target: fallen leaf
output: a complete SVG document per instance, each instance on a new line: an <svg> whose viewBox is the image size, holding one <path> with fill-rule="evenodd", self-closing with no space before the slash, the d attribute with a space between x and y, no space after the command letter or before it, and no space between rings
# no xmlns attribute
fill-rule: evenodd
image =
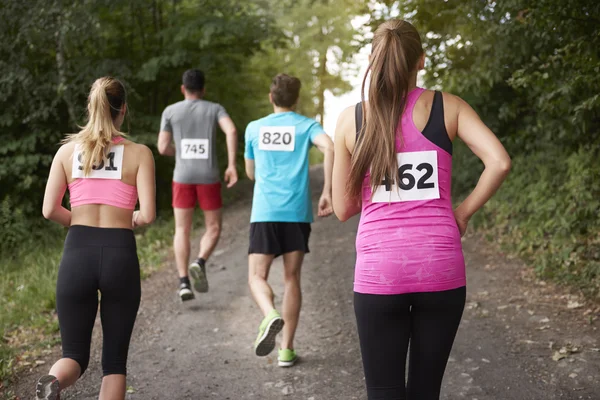
<svg viewBox="0 0 600 400"><path fill-rule="evenodd" d="M570 309L575 309L580 308L584 306L584 304L580 303L577 301L572 301L570 300L567 305L567 308Z"/></svg>

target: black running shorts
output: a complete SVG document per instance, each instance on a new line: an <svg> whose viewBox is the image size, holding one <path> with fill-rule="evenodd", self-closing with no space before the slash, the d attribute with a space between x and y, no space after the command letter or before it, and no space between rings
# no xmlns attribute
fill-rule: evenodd
<svg viewBox="0 0 600 400"><path fill-rule="evenodd" d="M298 251L309 253L308 241L311 231L311 227L310 223L281 222L258 222L250 224L249 254L272 254L277 257L283 254Z"/></svg>

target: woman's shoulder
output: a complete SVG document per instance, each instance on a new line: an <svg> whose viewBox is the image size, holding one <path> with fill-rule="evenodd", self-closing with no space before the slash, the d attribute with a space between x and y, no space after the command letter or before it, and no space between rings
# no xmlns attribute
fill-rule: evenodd
<svg viewBox="0 0 600 400"><path fill-rule="evenodd" d="M59 148L56 153L55 157L56 157L62 160L71 157L75 149L76 143L73 141L68 141L70 142L63 143Z"/></svg>

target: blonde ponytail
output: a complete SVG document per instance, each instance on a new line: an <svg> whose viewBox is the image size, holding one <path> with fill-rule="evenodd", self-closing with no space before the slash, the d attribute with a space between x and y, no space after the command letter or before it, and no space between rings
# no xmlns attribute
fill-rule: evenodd
<svg viewBox="0 0 600 400"><path fill-rule="evenodd" d="M88 100L88 120L86 125L82 127L79 133L68 135L64 142L75 142L81 147L82 153L81 165L86 176L92 171L94 165L99 165L102 161L114 137L125 135L115 127L114 121L121 111L126 99L125 89L122 83L116 79L109 77L103 77L96 80L92 86Z"/></svg>

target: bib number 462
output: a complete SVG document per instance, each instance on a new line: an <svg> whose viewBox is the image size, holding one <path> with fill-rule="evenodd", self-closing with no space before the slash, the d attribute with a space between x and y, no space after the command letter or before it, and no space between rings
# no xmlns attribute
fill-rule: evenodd
<svg viewBox="0 0 600 400"><path fill-rule="evenodd" d="M373 197L373 202L398 202L436 199L440 198L438 176L437 151L423 151L421 152L398 153L398 170L397 179L393 181L386 179L377 188Z"/></svg>

